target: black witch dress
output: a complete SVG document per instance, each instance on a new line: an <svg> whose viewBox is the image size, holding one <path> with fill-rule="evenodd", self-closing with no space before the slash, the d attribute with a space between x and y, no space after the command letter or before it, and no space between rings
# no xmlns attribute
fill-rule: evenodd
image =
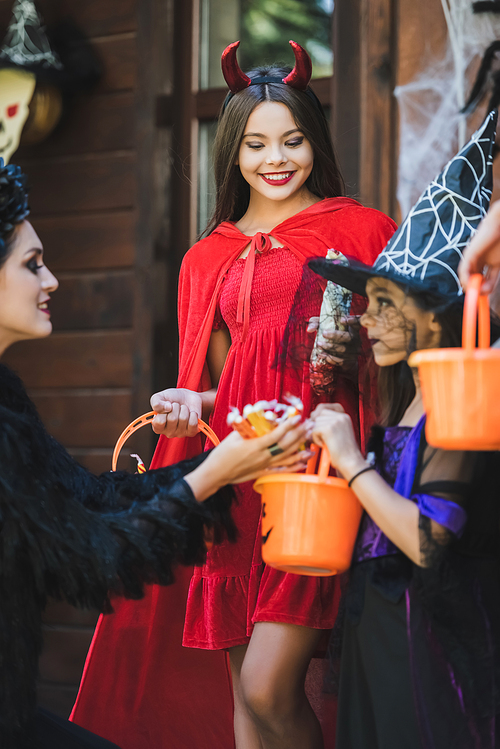
<svg viewBox="0 0 500 749"><path fill-rule="evenodd" d="M173 579L173 567L179 563L201 563L205 555L204 526L212 527L217 537L235 535L230 517L231 489L223 489L204 503L197 502L183 477L205 459L206 455L140 476L117 472L96 477L77 464L45 430L19 379L5 367L0 364L0 748L5 749L27 749L113 746L77 726L36 711L36 689L37 665L42 643L41 615L48 597L63 599L76 606L110 610L109 593L140 599L146 583L170 584Z"/></svg>
<svg viewBox="0 0 500 749"><path fill-rule="evenodd" d="M331 643L332 668L329 687L338 692L337 749L495 749L500 746L500 464L498 454L435 450L425 442L423 418L415 428L393 427L377 431L374 443L377 470L398 493L419 505L422 566L415 565L382 532L366 513L363 517L338 621Z"/></svg>

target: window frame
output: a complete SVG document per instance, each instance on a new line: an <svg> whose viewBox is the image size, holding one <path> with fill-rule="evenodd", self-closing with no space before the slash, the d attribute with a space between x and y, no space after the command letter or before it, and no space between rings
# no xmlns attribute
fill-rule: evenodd
<svg viewBox="0 0 500 749"><path fill-rule="evenodd" d="M199 123L216 120L227 92L225 88L200 89L198 85L198 69L200 10L200 0L183 0L174 4L174 85L172 93L160 95L157 100L156 113L156 125L160 128L173 128L173 160L172 211L172 240L178 265L186 251L196 240L197 190L197 140ZM311 85L322 105L333 111L333 76L312 79Z"/></svg>

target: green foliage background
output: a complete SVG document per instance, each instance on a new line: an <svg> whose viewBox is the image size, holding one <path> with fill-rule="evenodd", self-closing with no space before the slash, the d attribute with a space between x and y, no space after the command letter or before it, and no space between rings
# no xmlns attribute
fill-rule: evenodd
<svg viewBox="0 0 500 749"><path fill-rule="evenodd" d="M293 54L288 43L292 39L307 48L313 62L313 76L318 77L332 74L331 31L331 10L327 7L334 4L319 0L240 0L241 16L241 46L239 52L242 69L248 70L257 65L279 62L290 65L293 63Z"/></svg>

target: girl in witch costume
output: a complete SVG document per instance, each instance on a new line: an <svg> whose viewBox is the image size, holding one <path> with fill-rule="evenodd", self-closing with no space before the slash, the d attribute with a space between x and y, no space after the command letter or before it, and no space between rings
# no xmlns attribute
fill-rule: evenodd
<svg viewBox="0 0 500 749"><path fill-rule="evenodd" d="M173 567L178 563L191 564L204 558L204 525L214 529L216 537L234 537L234 527L229 514L232 490L222 487L254 475L270 465L292 463L299 469L305 462L295 452L306 430L296 424L249 445L235 434L210 453L186 462L142 475L110 473L97 478L76 463L63 448L47 434L18 377L1 364L0 369L0 575L0 746L4 749L95 749L116 746L72 724L35 709L37 662L41 647L41 614L49 595L79 606L109 608L108 593L140 598L145 583L171 584ZM17 341L48 336L52 330L48 302L59 283L43 263L43 248L27 217L26 179L17 166L5 166L0 159L0 353ZM267 448L277 439L284 452L274 459Z"/></svg>
<svg viewBox="0 0 500 749"><path fill-rule="evenodd" d="M274 367L293 302L301 299L301 315L289 347L302 343L312 349L313 339L306 331L308 319L319 314L325 284L303 269L308 257L324 257L329 247L366 262L372 262L395 230L391 219L342 196L344 188L321 105L308 86L312 62L303 48L291 41L296 58L295 69L269 67L243 74L236 62L237 41L222 54L222 69L230 89L220 119L214 153L217 203L205 237L188 251L181 269L179 289L180 367L178 387L158 393L150 400L157 415L153 428L161 435L152 466L164 465L202 450L197 425L199 416L208 419L219 438L228 434L228 408L291 394L301 397L307 413L313 405L307 365L297 378L286 362ZM143 638L145 657L136 667L134 681L141 684L140 704L136 741L157 719L150 706L155 692L175 685L181 712L191 709L182 696L198 688L204 694L197 705L197 719L182 727L182 740L176 743L179 729L160 719L155 746L233 747L229 694L222 651L228 651L234 695L236 747L283 747L320 748L323 744L320 727L305 695L303 680L323 631L332 627L336 615L335 580L294 576L263 567L260 548L260 498L249 483L239 489L233 516L240 535L234 548L224 544L210 552L205 565L197 567L189 584L183 642L187 647L220 652L207 674L207 653L163 654L162 645L167 626L183 631L167 595L151 593L149 609L123 604L112 619L102 618L74 717L88 727L111 721L120 724L121 704L131 701L130 688L113 682L99 667L99 653L120 648L131 635L127 620L149 617L140 635L135 627L135 641ZM356 422L362 421L356 397L346 390L337 393ZM103 678L116 699L114 706L99 707ZM223 702L228 708L222 720L213 719ZM186 591L176 599L179 610L186 603ZM154 660L146 653L146 641L158 656ZM209 695L216 693L218 700L210 703ZM200 663L193 676L193 663Z"/></svg>
<svg viewBox="0 0 500 749"><path fill-rule="evenodd" d="M367 462L358 448L350 418L338 404L321 404L313 414L313 440L328 447L333 464L348 480L365 510L344 595L342 637L336 637L332 653L338 685L337 749L494 749L498 746L500 707L500 510L498 499L499 454L437 450L427 444L418 373L407 365L410 350L461 345L462 294L457 274L461 252L487 209L491 193L491 160L497 115L495 111L425 192L372 268L355 264L346 268L325 259L311 264L325 278L368 296L368 308L360 320L372 342L374 358L380 369L379 393L382 407L382 425L373 434L374 463Z"/></svg>

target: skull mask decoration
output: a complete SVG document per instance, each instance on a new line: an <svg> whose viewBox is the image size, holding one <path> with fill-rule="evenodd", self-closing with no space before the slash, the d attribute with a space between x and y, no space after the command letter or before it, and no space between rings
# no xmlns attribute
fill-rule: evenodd
<svg viewBox="0 0 500 749"><path fill-rule="evenodd" d="M65 102L73 99L76 92L86 90L97 81L101 74L101 67L91 47L82 32L68 18L57 23L48 35L34 0L13 0L12 17L5 37L0 46L0 156L7 163L19 145L21 134L23 143L27 145L37 144L49 136L59 122Z"/></svg>
<svg viewBox="0 0 500 749"><path fill-rule="evenodd" d="M7 165L13 153L17 150L24 126L29 113L29 105L35 89L36 81L36 76L32 73L12 68L0 69L0 155Z"/></svg>
<svg viewBox="0 0 500 749"><path fill-rule="evenodd" d="M18 147L24 126L28 118L30 102L37 104L34 95L38 82L62 71L62 65L57 55L52 49L40 17L33 0L14 0L11 20L6 36L0 49L0 155L7 164Z"/></svg>

